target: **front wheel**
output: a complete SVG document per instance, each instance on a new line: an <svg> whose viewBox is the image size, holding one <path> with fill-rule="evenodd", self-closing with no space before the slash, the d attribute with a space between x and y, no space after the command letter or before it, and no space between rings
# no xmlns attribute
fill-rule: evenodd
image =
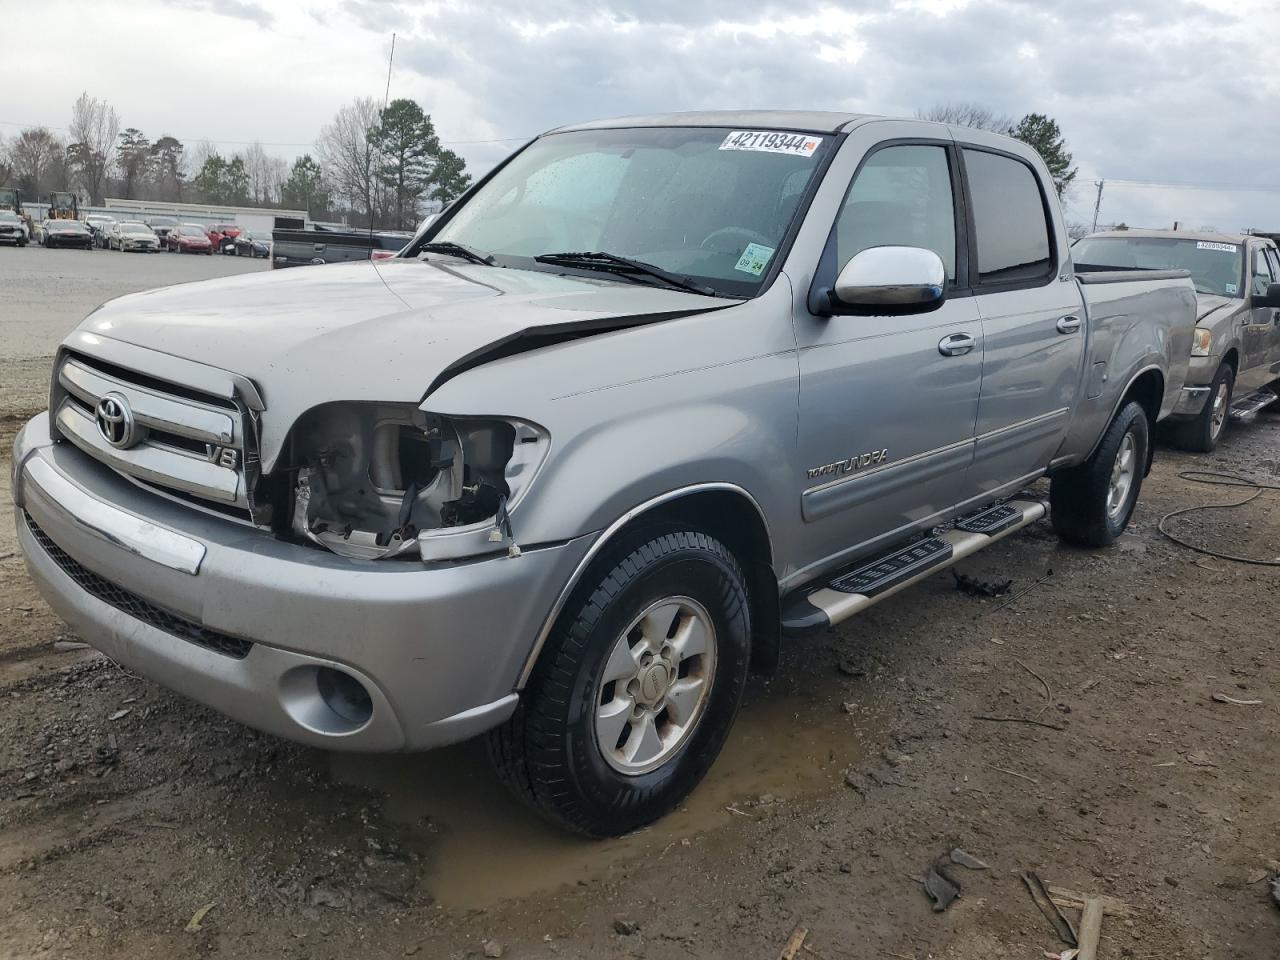
<svg viewBox="0 0 1280 960"><path fill-rule="evenodd" d="M1094 453L1084 464L1054 473L1050 485L1051 518L1055 531L1063 541L1080 546L1099 547L1111 544L1127 527L1139 495L1150 449L1150 427L1146 412L1138 402L1131 401L1122 407L1111 423Z"/></svg>
<svg viewBox="0 0 1280 960"><path fill-rule="evenodd" d="M561 614L512 719L489 735L489 754L500 777L538 811L560 825L592 837L620 836L654 821L675 807L700 782L719 752L735 718L746 682L750 653L750 614L743 574L733 554L716 539L695 530L652 531L632 537L594 562Z"/></svg>
<svg viewBox="0 0 1280 960"><path fill-rule="evenodd" d="M1214 449L1224 432L1228 420L1234 384L1234 372L1229 364L1223 363L1216 372L1210 387L1209 397L1200 413L1193 419L1176 425L1173 438L1180 448L1193 452L1209 452Z"/></svg>

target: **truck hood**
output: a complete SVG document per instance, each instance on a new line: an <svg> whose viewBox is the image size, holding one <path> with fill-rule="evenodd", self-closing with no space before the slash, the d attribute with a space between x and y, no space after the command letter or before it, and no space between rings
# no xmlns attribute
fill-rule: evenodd
<svg viewBox="0 0 1280 960"><path fill-rule="evenodd" d="M1201 322L1225 308L1233 305L1238 306L1242 304L1241 300L1217 295L1197 293L1197 323Z"/></svg>
<svg viewBox="0 0 1280 960"><path fill-rule="evenodd" d="M130 295L107 303L87 318L79 330L223 369L252 379L264 400L260 451L264 468L269 471L293 422L309 408L330 401L420 402L437 385L484 360L583 336L725 307L738 303L680 291L607 280L450 262L398 260L296 268L179 285ZM519 398L500 397L486 414L519 414ZM164 379L163 368L145 371Z"/></svg>

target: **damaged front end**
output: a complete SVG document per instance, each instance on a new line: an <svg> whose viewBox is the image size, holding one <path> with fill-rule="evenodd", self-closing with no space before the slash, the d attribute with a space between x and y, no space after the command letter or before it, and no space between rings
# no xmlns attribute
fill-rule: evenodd
<svg viewBox="0 0 1280 960"><path fill-rule="evenodd" d="M549 436L537 425L511 419L444 417L407 406L369 403L330 403L312 409L296 422L289 439L287 476L291 504L286 535L313 543L342 556L366 560L419 557L425 561L459 559L499 551L519 555L508 511L518 500L549 450Z"/></svg>

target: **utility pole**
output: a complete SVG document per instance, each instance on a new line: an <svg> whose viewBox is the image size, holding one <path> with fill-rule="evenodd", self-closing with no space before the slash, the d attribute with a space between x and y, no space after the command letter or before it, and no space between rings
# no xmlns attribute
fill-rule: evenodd
<svg viewBox="0 0 1280 960"><path fill-rule="evenodd" d="M1101 203L1105 180L1096 181L1097 192L1092 228L1091 232L1096 232L1098 224Z"/></svg>

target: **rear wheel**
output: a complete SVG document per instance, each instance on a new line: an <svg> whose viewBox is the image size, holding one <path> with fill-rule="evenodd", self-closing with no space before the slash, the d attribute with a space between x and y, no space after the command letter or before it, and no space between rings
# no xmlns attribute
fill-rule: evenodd
<svg viewBox="0 0 1280 960"><path fill-rule="evenodd" d="M1116 415L1095 452L1084 464L1054 473L1050 485L1051 518L1055 530L1063 541L1081 546L1096 547L1109 545L1126 529L1139 495L1150 449L1150 427L1146 412L1138 402L1130 401Z"/></svg>
<svg viewBox="0 0 1280 960"><path fill-rule="evenodd" d="M1177 424L1174 433L1174 439L1178 446L1185 450L1195 452L1209 452L1214 449L1224 433L1228 420L1234 385L1234 372L1229 364L1223 363L1218 369L1210 387L1209 397L1200 413L1195 419Z"/></svg>
<svg viewBox="0 0 1280 960"><path fill-rule="evenodd" d="M722 543L699 531L653 529L609 551L590 568L560 617L512 719L489 735L490 756L500 776L518 794L548 818L576 832L596 837L622 835L657 819L677 805L699 782L718 755L737 712L746 680L750 651L750 617L742 571L732 553Z"/></svg>

